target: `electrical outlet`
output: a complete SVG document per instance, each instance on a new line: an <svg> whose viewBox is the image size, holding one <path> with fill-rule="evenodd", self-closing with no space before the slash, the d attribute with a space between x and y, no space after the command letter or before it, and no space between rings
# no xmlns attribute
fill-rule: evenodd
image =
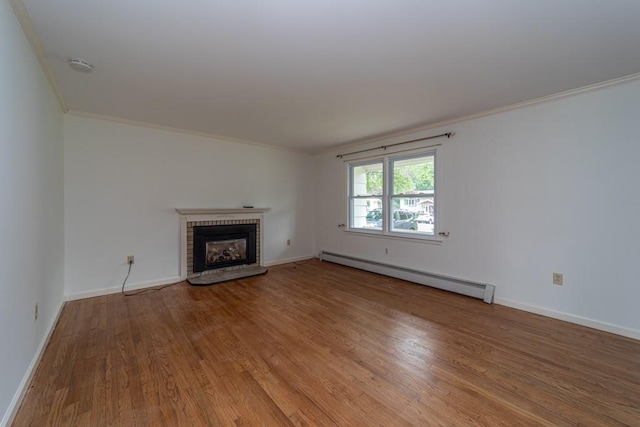
<svg viewBox="0 0 640 427"><path fill-rule="evenodd" d="M389 254L389 249L387 248L385 248L385 254Z"/></svg>
<svg viewBox="0 0 640 427"><path fill-rule="evenodd" d="M287 246L290 246L291 245L291 241L289 238L287 241Z"/></svg>
<svg viewBox="0 0 640 427"><path fill-rule="evenodd" d="M38 303L35 304L34 313L34 321L37 321L38 317Z"/></svg>
<svg viewBox="0 0 640 427"><path fill-rule="evenodd" d="M561 273L555 273L554 271L553 276L553 284L556 285L563 285L563 274Z"/></svg>
<svg viewBox="0 0 640 427"><path fill-rule="evenodd" d="M134 264L135 260L134 262L134 255L130 255L128 256L127 257L127 264Z"/></svg>

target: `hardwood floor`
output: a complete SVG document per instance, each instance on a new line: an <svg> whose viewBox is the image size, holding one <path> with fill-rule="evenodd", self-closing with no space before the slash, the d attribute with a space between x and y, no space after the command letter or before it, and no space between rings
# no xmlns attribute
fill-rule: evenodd
<svg viewBox="0 0 640 427"><path fill-rule="evenodd" d="M70 425L93 426L301 425L388 426L411 425L488 426L551 425L640 425L640 342L453 294L332 264L314 261L304 264L272 267L267 275L206 287L192 287L184 283L155 292L126 297L118 294L67 303L15 421L14 426Z"/></svg>

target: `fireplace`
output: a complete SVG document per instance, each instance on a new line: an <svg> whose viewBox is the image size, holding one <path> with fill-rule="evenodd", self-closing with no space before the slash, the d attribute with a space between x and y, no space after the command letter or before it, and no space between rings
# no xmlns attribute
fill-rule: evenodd
<svg viewBox="0 0 640 427"><path fill-rule="evenodd" d="M263 250L264 246L263 231L264 214L270 210L269 208L233 208L211 209L193 208L195 209L175 209L180 215L180 277L193 285L207 285L233 279L266 273Z"/></svg>
<svg viewBox="0 0 640 427"><path fill-rule="evenodd" d="M193 226L193 272L198 273L202 271L241 265L250 265L256 263L256 246L257 228L256 224L238 224L234 225Z"/></svg>

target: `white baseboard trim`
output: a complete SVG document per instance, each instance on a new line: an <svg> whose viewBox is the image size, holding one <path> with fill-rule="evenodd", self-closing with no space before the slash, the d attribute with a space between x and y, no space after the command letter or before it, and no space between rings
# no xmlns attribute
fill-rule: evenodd
<svg viewBox="0 0 640 427"><path fill-rule="evenodd" d="M495 297L495 303L506 306L556 319L565 321L587 327L619 335L638 340L640 340L640 331L584 317L530 305L503 298Z"/></svg>
<svg viewBox="0 0 640 427"><path fill-rule="evenodd" d="M30 364L29 365L22 380L19 385L14 396L7 409L0 423L0 427L6 427L11 425L25 396L29 386L36 372L48 343L50 339L61 314L61 313L66 301L62 301L59 306L56 314L48 325L48 328L39 345Z"/></svg>
<svg viewBox="0 0 640 427"><path fill-rule="evenodd" d="M265 262L264 266L267 267L278 265L304 261L314 258L317 258L317 256L312 254L311 255L307 255L293 258L276 260Z"/></svg>
<svg viewBox="0 0 640 427"><path fill-rule="evenodd" d="M104 288L95 290L76 293L72 293L65 295L66 301L70 301L107 295L121 292L121 286ZM175 276L164 279L150 281L131 284L125 286L125 292L130 291L176 283L181 281L179 276ZM266 262L263 266L267 267L295 262L304 261L316 257L314 254L286 259L283 259Z"/></svg>
<svg viewBox="0 0 640 427"><path fill-rule="evenodd" d="M66 301L70 301L106 295L117 293L121 292L122 286L117 286L115 287L103 288L91 291L82 292L65 295ZM176 276L163 279L137 283L125 286L125 292L135 290L176 283L181 281L179 276Z"/></svg>

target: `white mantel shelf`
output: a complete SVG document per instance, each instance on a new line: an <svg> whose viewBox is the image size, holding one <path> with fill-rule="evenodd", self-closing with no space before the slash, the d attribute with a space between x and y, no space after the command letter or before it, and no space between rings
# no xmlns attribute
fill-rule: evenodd
<svg viewBox="0 0 640 427"><path fill-rule="evenodd" d="M176 208L177 212L182 215L210 215L225 214L229 214L264 213L270 210L272 208L218 208L214 209L210 208Z"/></svg>

